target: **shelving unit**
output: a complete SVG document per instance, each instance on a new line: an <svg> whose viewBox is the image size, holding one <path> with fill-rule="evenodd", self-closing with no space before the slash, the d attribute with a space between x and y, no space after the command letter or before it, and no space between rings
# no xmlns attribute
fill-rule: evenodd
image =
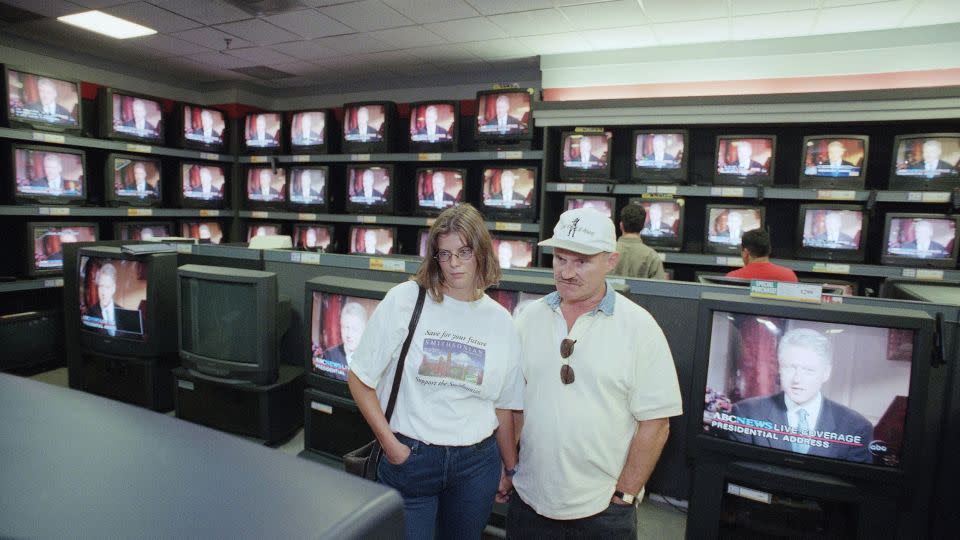
<svg viewBox="0 0 960 540"><path fill-rule="evenodd" d="M234 162L234 155L202 152L137 143L127 143L94 138L37 131L4 128L0 128L0 139L24 141L35 143L53 144L121 152L128 152L213 161Z"/></svg>
<svg viewBox="0 0 960 540"><path fill-rule="evenodd" d="M55 217L73 216L86 217L157 217L180 218L200 217L209 218L234 217L235 210L180 209L125 207L99 207L77 206L9 206L0 206L0 216L22 216Z"/></svg>
<svg viewBox="0 0 960 540"><path fill-rule="evenodd" d="M530 160L542 160L544 152L537 150L525 150L521 151L491 151L469 152L417 153L385 153L363 154L309 154L266 156L240 156L236 162L243 164L257 164L270 163L274 160L278 163L345 163L386 162L403 163L412 162L481 161Z"/></svg>

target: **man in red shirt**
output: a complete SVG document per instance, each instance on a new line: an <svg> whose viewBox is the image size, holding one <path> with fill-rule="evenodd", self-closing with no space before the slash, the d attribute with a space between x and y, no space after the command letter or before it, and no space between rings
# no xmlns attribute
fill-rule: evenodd
<svg viewBox="0 0 960 540"><path fill-rule="evenodd" d="M769 233L758 228L744 233L741 240L741 256L744 262L744 267L727 273L727 277L793 282L799 281L796 275L791 269L769 262L769 255L771 250Z"/></svg>

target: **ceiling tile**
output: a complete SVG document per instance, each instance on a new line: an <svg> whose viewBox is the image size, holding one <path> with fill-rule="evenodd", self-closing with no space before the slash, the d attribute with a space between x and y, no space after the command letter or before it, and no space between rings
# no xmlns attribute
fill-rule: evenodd
<svg viewBox="0 0 960 540"><path fill-rule="evenodd" d="M292 62L293 58L268 48L262 47L253 47L255 48L237 49L232 49L226 53L249 61L255 62L258 65L271 65Z"/></svg>
<svg viewBox="0 0 960 540"><path fill-rule="evenodd" d="M715 0L643 0L643 7L646 14L652 22L664 22L690 20L719 19L727 16L726 2Z"/></svg>
<svg viewBox="0 0 960 540"><path fill-rule="evenodd" d="M301 41L274 45L270 47L272 49L294 58L311 61L318 58L324 58L334 56L340 56L340 52L319 41Z"/></svg>
<svg viewBox="0 0 960 540"><path fill-rule="evenodd" d="M808 10L818 8L818 0L730 0L731 4L731 16L748 16L769 13Z"/></svg>
<svg viewBox="0 0 960 540"><path fill-rule="evenodd" d="M817 16L817 10L807 10L805 11L764 14L731 18L731 30L730 39L734 41L741 40L778 38L809 35Z"/></svg>
<svg viewBox="0 0 960 540"><path fill-rule="evenodd" d="M256 19L245 20L217 26L216 28L250 42L263 45L272 44L290 41L297 41L301 39L298 35L291 33L279 27L262 20Z"/></svg>
<svg viewBox="0 0 960 540"><path fill-rule="evenodd" d="M224 0L150 0L150 3L183 16L208 25L219 24L252 18L251 15L237 7L230 4Z"/></svg>
<svg viewBox="0 0 960 540"><path fill-rule="evenodd" d="M196 28L203 25L202 24L145 2L135 2L103 9L106 13L138 23L154 29L161 33L166 33Z"/></svg>
<svg viewBox="0 0 960 540"><path fill-rule="evenodd" d="M920 2L909 14L902 22L902 26L917 26L943 24L960 22L960 9L957 9L957 4L956 0L920 0Z"/></svg>
<svg viewBox="0 0 960 540"><path fill-rule="evenodd" d="M489 15L516 12L533 10L553 7L551 0L465 0L483 15Z"/></svg>
<svg viewBox="0 0 960 540"><path fill-rule="evenodd" d="M410 49L406 51L411 54L429 62L437 63L442 62L451 62L463 60L477 60L479 57L469 50L467 44L446 44Z"/></svg>
<svg viewBox="0 0 960 540"><path fill-rule="evenodd" d="M195 62L225 69L230 69L242 67L251 67L249 66L259 65L255 62L227 54L218 52L205 53L185 56L184 58Z"/></svg>
<svg viewBox="0 0 960 540"><path fill-rule="evenodd" d="M438 64L437 67L441 70L447 73L474 73L491 71L491 65L487 62L476 60L478 61L470 61L447 64Z"/></svg>
<svg viewBox="0 0 960 540"><path fill-rule="evenodd" d="M874 3L881 3L889 0L822 0L821 7L826 8L844 6L860 5L864 5Z"/></svg>
<svg viewBox="0 0 960 540"><path fill-rule="evenodd" d="M451 42L463 42L487 40L493 38L497 38L508 37L505 32L485 18L481 17L427 24L423 26Z"/></svg>
<svg viewBox="0 0 960 540"><path fill-rule="evenodd" d="M3 3L25 10L42 15L50 17L57 17L75 13L85 11L85 7L78 4L63 0L3 0Z"/></svg>
<svg viewBox="0 0 960 540"><path fill-rule="evenodd" d="M617 1L586 5L564 7L560 9L577 29L591 29L610 28L641 25L649 22L636 0L617 0Z"/></svg>
<svg viewBox="0 0 960 540"><path fill-rule="evenodd" d="M420 26L410 26L406 27L380 30L366 33L366 35L374 39L381 41L398 49L404 49L432 45L446 42L439 36Z"/></svg>
<svg viewBox="0 0 960 540"><path fill-rule="evenodd" d="M211 52L211 49L174 37L162 34L147 36L136 40L139 45L156 50L169 56L181 56L206 52Z"/></svg>
<svg viewBox="0 0 960 540"><path fill-rule="evenodd" d="M597 30L586 30L579 32L589 44L596 50L611 50L651 46L657 42L651 25L638 26Z"/></svg>
<svg viewBox="0 0 960 540"><path fill-rule="evenodd" d="M518 38L506 38L502 39L474 42L461 44L465 49L473 53L476 57L487 60L519 58L533 56L535 53L530 47Z"/></svg>
<svg viewBox="0 0 960 540"><path fill-rule="evenodd" d="M488 19L512 36L523 36L566 32L574 29L572 24L559 10L552 8L489 16Z"/></svg>
<svg viewBox="0 0 960 540"><path fill-rule="evenodd" d="M326 38L319 40L324 45L345 54L356 55L384 51L393 49L393 47L381 41L359 34L348 35Z"/></svg>
<svg viewBox="0 0 960 540"><path fill-rule="evenodd" d="M410 25L414 22L379 0L363 0L357 2L319 8L321 12L361 32Z"/></svg>
<svg viewBox="0 0 960 540"><path fill-rule="evenodd" d="M721 42L728 41L730 37L729 26L727 19L718 19L716 20L706 20L664 23L654 25L654 31L659 44L679 44L690 43Z"/></svg>
<svg viewBox="0 0 960 540"><path fill-rule="evenodd" d="M606 2L611 0L552 0L552 4L556 7L562 7L576 5L594 4ZM643 0L644 2L647 0Z"/></svg>
<svg viewBox="0 0 960 540"><path fill-rule="evenodd" d="M242 48L251 46L254 44L213 28L199 28L170 34L173 36L215 50L221 50L226 48L226 39L231 39L230 48Z"/></svg>
<svg viewBox="0 0 960 540"><path fill-rule="evenodd" d="M382 0L388 5L406 17L420 24L473 17L477 16L479 12L462 0Z"/></svg>
<svg viewBox="0 0 960 540"><path fill-rule="evenodd" d="M821 9L813 30L814 33L822 34L843 33L888 29L898 27L907 15L912 4L912 0L900 0L900 1L876 3L868 5L863 5L827 8Z"/></svg>
<svg viewBox="0 0 960 540"><path fill-rule="evenodd" d="M308 9L265 17L264 20L288 31L307 39L312 39L329 36L353 33L353 29L315 10Z"/></svg>
<svg viewBox="0 0 960 540"><path fill-rule="evenodd" d="M538 55L551 54L560 54L574 52L584 52L592 50L592 46L587 46L588 44L581 33L577 32L566 32L564 33L552 34L533 37L524 37L518 38L523 42Z"/></svg>
<svg viewBox="0 0 960 540"><path fill-rule="evenodd" d="M313 75L324 72L324 68L313 63L302 61L293 61L295 62L290 62L273 65L271 67L287 73L289 73L300 76L309 75Z"/></svg>
<svg viewBox="0 0 960 540"><path fill-rule="evenodd" d="M100 9L125 3L130 0L73 0L73 3L89 8L94 9Z"/></svg>

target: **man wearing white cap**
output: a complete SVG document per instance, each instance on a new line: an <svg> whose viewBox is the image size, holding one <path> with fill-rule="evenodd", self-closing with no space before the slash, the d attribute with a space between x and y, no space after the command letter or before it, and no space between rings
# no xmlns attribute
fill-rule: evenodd
<svg viewBox="0 0 960 540"><path fill-rule="evenodd" d="M510 499L506 528L507 538L636 538L636 502L642 498L644 486L658 459L669 432L668 418L682 414L679 387L670 349L658 324L648 312L614 290L604 277L617 265L615 226L610 218L588 207L563 212L550 238L539 245L553 247L553 267L557 291L527 306L516 321L522 342L522 368L526 383L519 461L513 482L516 493Z"/></svg>

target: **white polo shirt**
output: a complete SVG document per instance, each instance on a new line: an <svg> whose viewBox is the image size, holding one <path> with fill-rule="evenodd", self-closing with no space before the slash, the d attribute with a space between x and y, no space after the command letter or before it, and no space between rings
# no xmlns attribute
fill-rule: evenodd
<svg viewBox="0 0 960 540"><path fill-rule="evenodd" d="M559 308L561 297L555 292L527 306L516 319L522 346L521 365L526 382L524 398L524 423L521 434L520 458L514 486L521 498L539 514L552 519L579 519L600 513L607 508L626 460L630 444L640 421L677 416L682 413L682 403L673 359L662 330L647 311L614 291L608 282L606 296L595 311L581 316L568 334L577 341L569 362L575 373L575 381L567 386L561 383L560 342L567 337L566 324Z"/></svg>

